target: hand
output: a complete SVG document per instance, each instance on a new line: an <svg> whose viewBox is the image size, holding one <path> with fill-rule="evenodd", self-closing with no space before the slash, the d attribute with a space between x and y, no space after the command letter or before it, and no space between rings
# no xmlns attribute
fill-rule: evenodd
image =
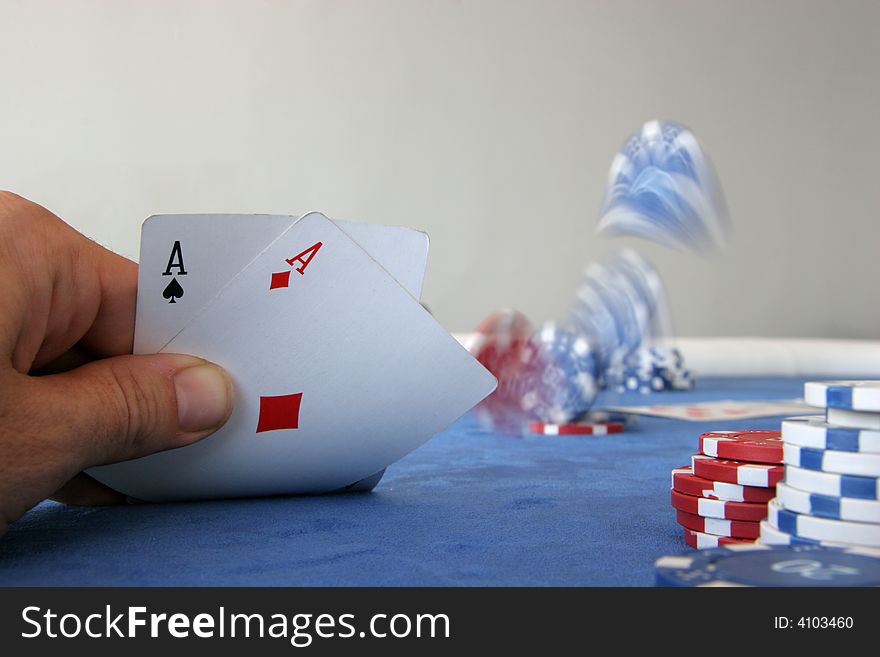
<svg viewBox="0 0 880 657"><path fill-rule="evenodd" d="M45 209L14 194L0 191L0 534L31 507L48 497L73 504L116 503L125 498L81 472L88 467L133 458L199 441L223 425L232 411L232 384L221 368L196 357L170 354L132 356L138 266L92 242Z"/></svg>

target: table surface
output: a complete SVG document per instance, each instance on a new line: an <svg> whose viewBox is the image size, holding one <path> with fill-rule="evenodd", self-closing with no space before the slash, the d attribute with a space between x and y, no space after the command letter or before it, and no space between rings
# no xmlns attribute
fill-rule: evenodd
<svg viewBox="0 0 880 657"><path fill-rule="evenodd" d="M0 585L159 586L169 585L256 586L462 586L652 586L656 557L687 551L669 501L670 469L688 463L700 432L715 429L778 429L780 417L709 423L643 417L624 434L601 437L511 437L482 432L470 414L391 467L373 493L87 508L44 502L15 524L0 541ZM803 378L700 379L692 392L607 395L598 403L646 404L735 399L790 399L801 395Z"/></svg>

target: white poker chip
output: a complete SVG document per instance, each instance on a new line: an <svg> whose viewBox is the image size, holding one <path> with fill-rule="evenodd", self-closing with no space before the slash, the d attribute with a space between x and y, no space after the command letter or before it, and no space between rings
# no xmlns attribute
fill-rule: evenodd
<svg viewBox="0 0 880 657"><path fill-rule="evenodd" d="M853 522L829 519L796 513L786 509L776 499L768 504L768 516L767 520L774 528L798 537L820 541L832 541L867 547L880 547L880 524Z"/></svg>
<svg viewBox="0 0 880 657"><path fill-rule="evenodd" d="M829 547L851 547L846 544L830 541L818 541L797 537L775 528L767 519L760 522L760 535L757 541L760 544L770 546L797 545L819 545Z"/></svg>
<svg viewBox="0 0 880 657"><path fill-rule="evenodd" d="M804 388L804 399L807 404L813 406L845 409L857 411L863 411L880 412L880 381L850 381L806 382Z"/></svg>
<svg viewBox="0 0 880 657"><path fill-rule="evenodd" d="M873 500L880 500L880 479L872 477L865 477L830 473L814 470L808 470L789 465L785 469L784 482L800 490L829 496Z"/></svg>
<svg viewBox="0 0 880 657"><path fill-rule="evenodd" d="M785 419L782 424L781 434L783 442L806 448L850 452L859 452L880 453L880 431L876 431L834 426L825 422L825 418L821 416L804 416Z"/></svg>
<svg viewBox="0 0 880 657"><path fill-rule="evenodd" d="M800 490L781 482L777 485L776 494L776 500L786 509L797 513L832 519L871 523L880 523L880 501L874 501L852 498L845 498L821 495Z"/></svg>
<svg viewBox="0 0 880 657"><path fill-rule="evenodd" d="M834 426L869 430L880 431L880 413L855 411L844 409L826 408L826 422L830 425Z"/></svg>
<svg viewBox="0 0 880 657"><path fill-rule="evenodd" d="M806 469L849 475L872 477L880 477L880 454L874 453L846 452L808 448L786 443L783 447L783 462L786 466L790 465Z"/></svg>

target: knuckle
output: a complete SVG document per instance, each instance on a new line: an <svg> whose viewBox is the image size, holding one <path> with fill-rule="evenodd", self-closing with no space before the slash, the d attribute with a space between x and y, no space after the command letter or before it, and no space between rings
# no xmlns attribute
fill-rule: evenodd
<svg viewBox="0 0 880 657"><path fill-rule="evenodd" d="M0 218L5 224L14 221L30 210L29 206L35 205L22 197L12 192L4 190L0 190Z"/></svg>
<svg viewBox="0 0 880 657"><path fill-rule="evenodd" d="M0 234L4 243L19 243L28 236L35 236L35 243L40 244L51 232L51 225L56 218L47 210L41 206L11 192L0 190Z"/></svg>
<svg viewBox="0 0 880 657"><path fill-rule="evenodd" d="M162 411L166 404L165 396L149 374L120 364L113 364L108 370L109 382L113 390L111 397L114 406L115 430L123 433L130 448L136 452L140 452L149 437L162 429Z"/></svg>

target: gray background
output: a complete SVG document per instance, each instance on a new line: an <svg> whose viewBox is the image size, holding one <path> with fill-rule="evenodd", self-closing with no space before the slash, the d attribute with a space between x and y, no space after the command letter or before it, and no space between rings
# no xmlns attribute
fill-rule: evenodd
<svg viewBox="0 0 880 657"><path fill-rule="evenodd" d="M880 203L877 156L880 151L880 3L792 1L461 2L412 0L219 2L86 0L38 2L0 0L0 186L33 197L93 238L125 255L137 256L140 223L148 214L204 211L294 213L314 208L342 218L419 227L431 234L432 248L424 299L449 330L467 330L498 306L515 306L538 320L563 317L583 266L625 244L636 246L656 261L669 286L677 329L683 335L879 337ZM599 238L594 231L609 164L620 143L645 120L672 118L693 127L714 161L728 200L735 233L720 256L695 256L635 241Z"/></svg>

